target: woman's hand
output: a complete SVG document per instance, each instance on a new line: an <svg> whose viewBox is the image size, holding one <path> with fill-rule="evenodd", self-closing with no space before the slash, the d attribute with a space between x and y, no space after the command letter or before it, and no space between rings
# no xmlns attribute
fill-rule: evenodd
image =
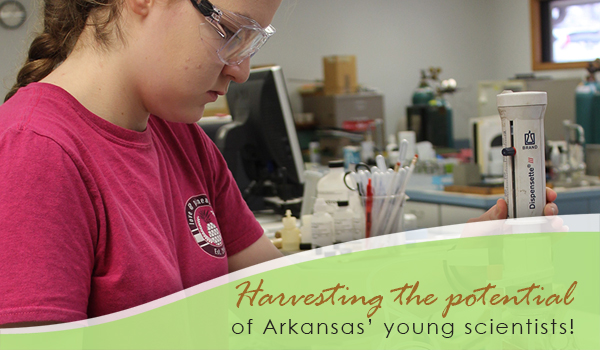
<svg viewBox="0 0 600 350"><path fill-rule="evenodd" d="M507 218L508 210L507 205L504 199L500 198L495 205L486 212L479 217L468 220L469 223L485 221L492 220L501 220ZM553 203L557 196L556 192L551 189L547 187L546 190L546 197L547 203L544 208L544 215L549 216L558 215L558 209L557 204Z"/></svg>

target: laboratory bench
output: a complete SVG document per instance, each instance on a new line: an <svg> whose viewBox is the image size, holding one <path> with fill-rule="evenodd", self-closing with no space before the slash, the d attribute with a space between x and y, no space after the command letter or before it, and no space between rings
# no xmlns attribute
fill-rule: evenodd
<svg viewBox="0 0 600 350"><path fill-rule="evenodd" d="M485 195L458 193L432 189L413 189L405 191L410 198L405 207L405 213L410 213L416 215L418 228L425 228L466 223L468 219L478 217L494 205L498 199L504 196L499 194ZM556 202L559 209L559 214L564 215L577 214L600 213L600 186L588 186L590 187L567 188L558 187L554 189L558 195Z"/></svg>
<svg viewBox="0 0 600 350"><path fill-rule="evenodd" d="M478 217L494 205L498 199L504 196L500 194L484 195L460 193L431 189L411 189L406 192L409 198L405 206L405 214L414 214L416 218L416 224L419 229L466 223L469 219ZM591 186L587 187L569 188L558 187L554 188L558 195L556 202L559 209L559 214L564 215L579 214L600 213L600 186ZM281 220L282 216L268 211L254 213L269 238L273 237L276 231L283 227Z"/></svg>

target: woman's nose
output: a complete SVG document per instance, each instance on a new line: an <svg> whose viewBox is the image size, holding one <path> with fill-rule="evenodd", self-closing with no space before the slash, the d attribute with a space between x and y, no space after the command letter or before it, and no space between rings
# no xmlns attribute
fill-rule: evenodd
<svg viewBox="0 0 600 350"><path fill-rule="evenodd" d="M238 65L225 65L223 69L223 73L227 76L231 78L231 80L237 83L243 83L248 79L250 70L250 58L247 58Z"/></svg>

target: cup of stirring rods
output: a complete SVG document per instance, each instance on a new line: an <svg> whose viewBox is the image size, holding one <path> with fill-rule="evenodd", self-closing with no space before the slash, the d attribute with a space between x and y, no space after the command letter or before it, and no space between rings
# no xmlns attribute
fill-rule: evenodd
<svg viewBox="0 0 600 350"><path fill-rule="evenodd" d="M365 211L365 218L366 228L365 233L366 237L376 236L398 232L402 232L403 226L404 204L406 203L407 197L405 193L410 178L413 172L418 156L414 157L409 165L404 166L398 161L393 169L387 167L382 156L378 156L376 160L378 165L371 168L371 171L361 170L349 174L356 184L356 188L359 193L363 207Z"/></svg>

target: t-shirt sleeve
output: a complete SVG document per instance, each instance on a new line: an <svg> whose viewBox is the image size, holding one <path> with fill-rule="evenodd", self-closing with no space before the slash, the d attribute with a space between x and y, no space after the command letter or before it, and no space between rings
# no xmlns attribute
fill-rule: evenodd
<svg viewBox="0 0 600 350"><path fill-rule="evenodd" d="M223 156L217 147L198 126L211 165L215 195L213 201L213 205L226 248L227 254L231 256L245 249L259 239L265 232L258 222L244 200Z"/></svg>
<svg viewBox="0 0 600 350"><path fill-rule="evenodd" d="M31 131L8 129L0 137L0 324L29 321L51 321L68 322L87 318L87 310L92 272L94 264L95 216L91 199L81 175L72 158L54 141Z"/></svg>

